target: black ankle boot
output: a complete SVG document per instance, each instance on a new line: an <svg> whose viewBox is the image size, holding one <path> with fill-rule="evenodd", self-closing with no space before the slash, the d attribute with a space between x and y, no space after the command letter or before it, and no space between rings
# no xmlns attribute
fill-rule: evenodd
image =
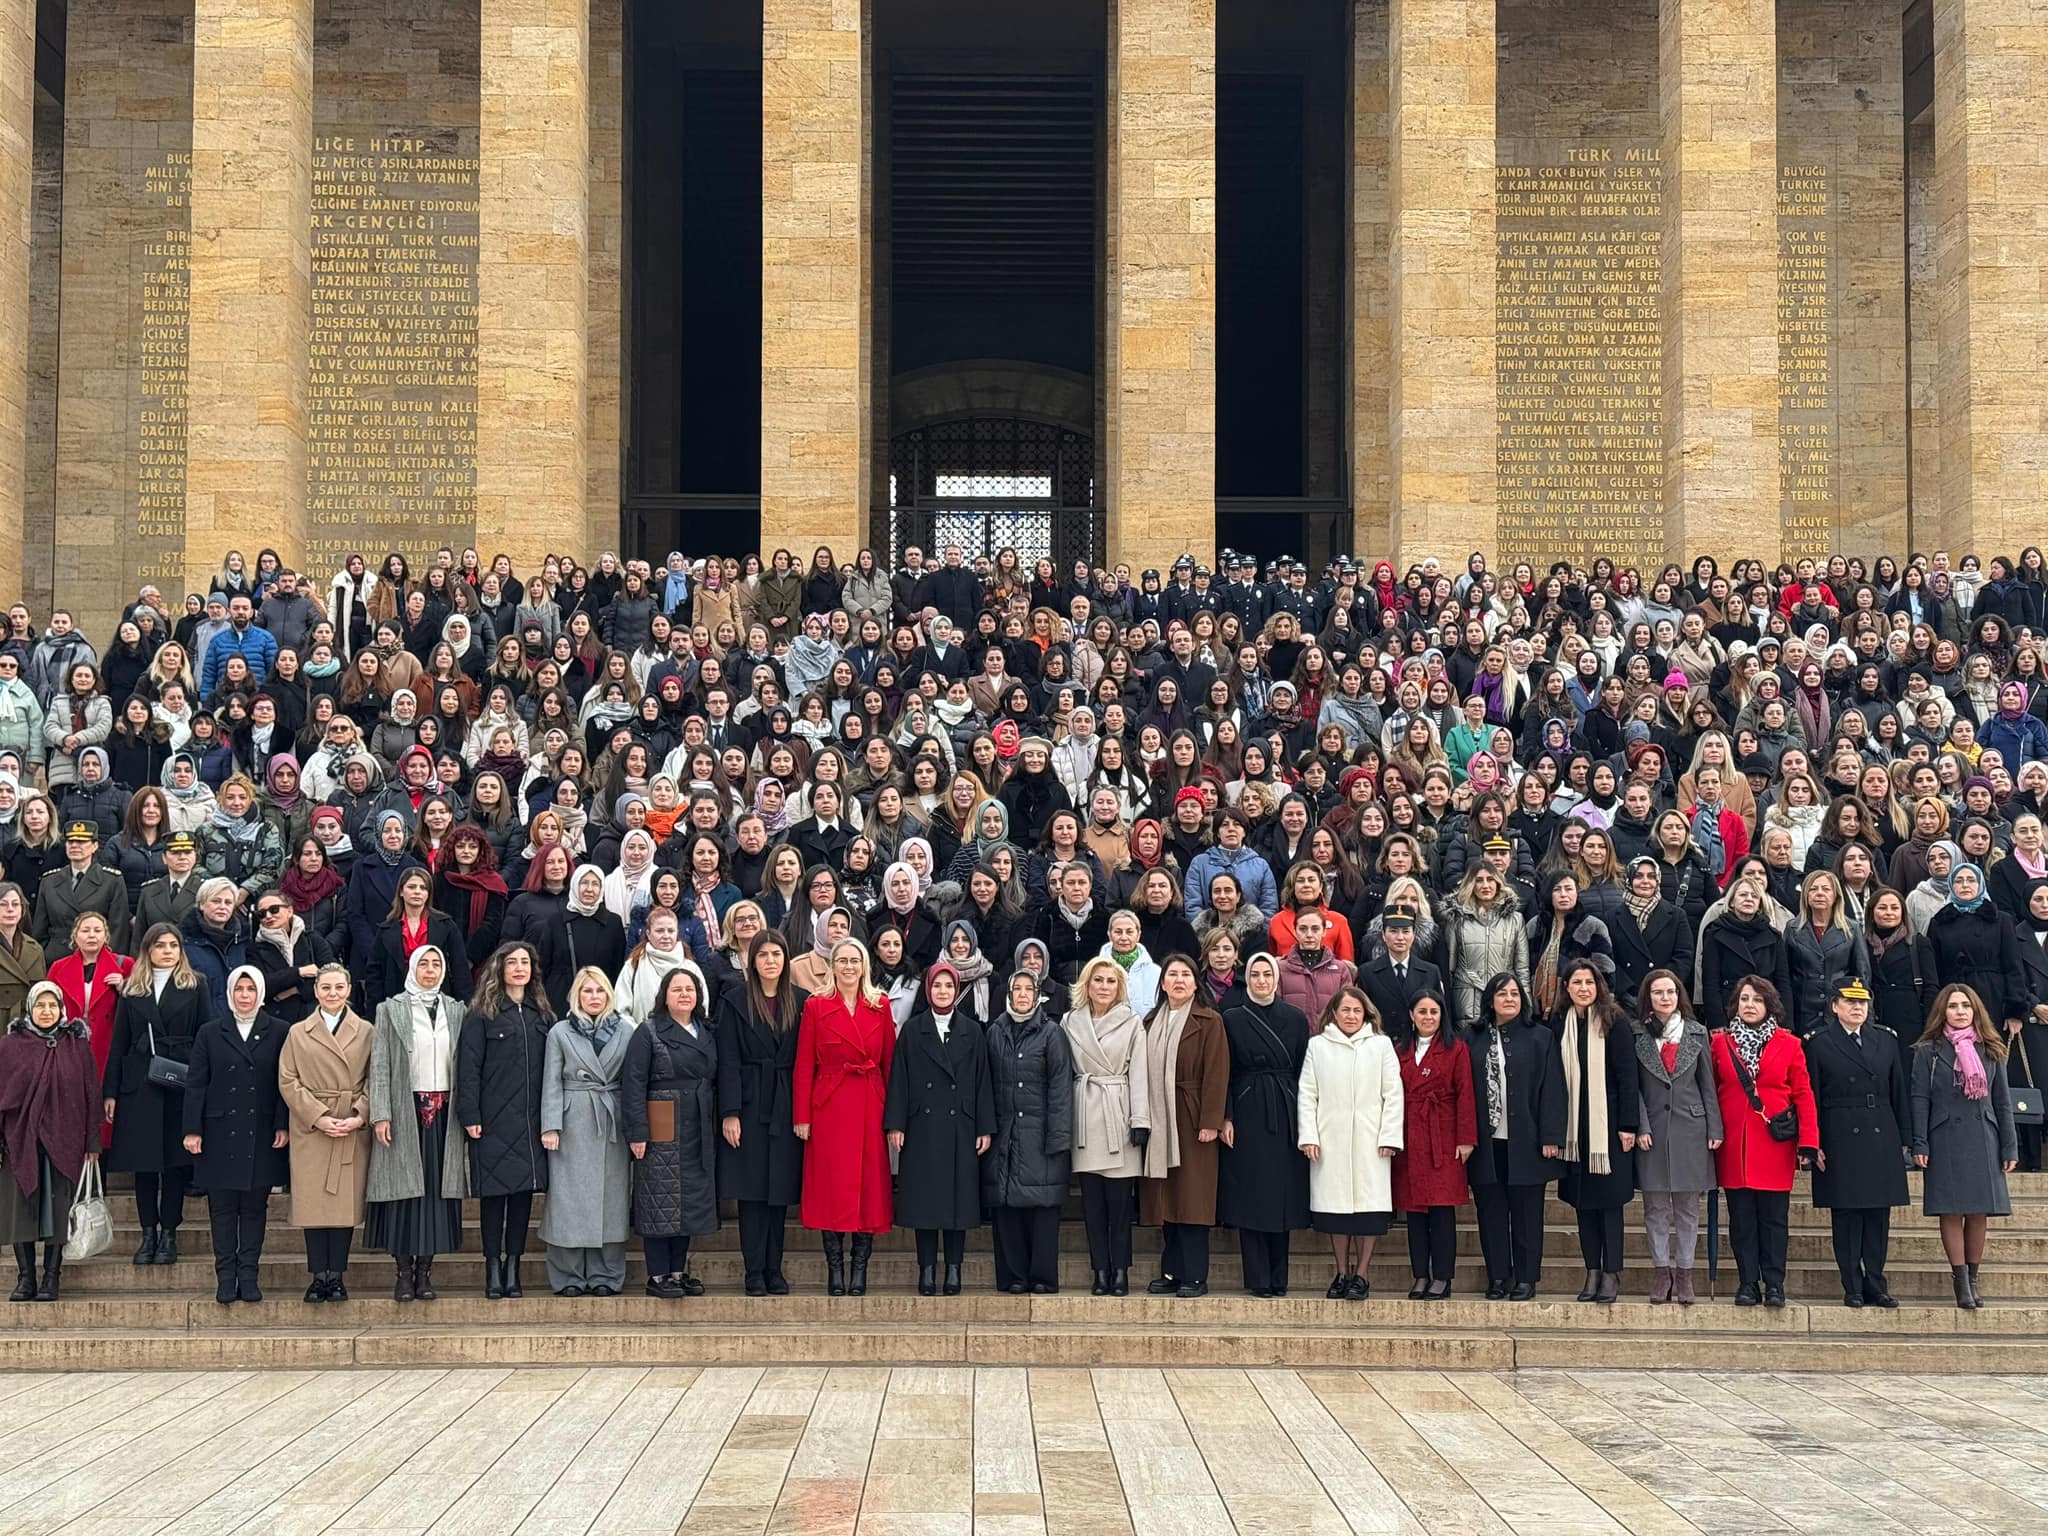
<svg viewBox="0 0 2048 1536"><path fill-rule="evenodd" d="M13 1245L18 1269L18 1278L9 1298L11 1302L29 1302L35 1299L37 1288L35 1247L33 1243L18 1243Z"/></svg>
<svg viewBox="0 0 2048 1536"><path fill-rule="evenodd" d="M62 1263L62 1243L53 1241L46 1244L46 1260L41 1282L34 1298L39 1302L54 1302L59 1300Z"/></svg>
<svg viewBox="0 0 2048 1536"><path fill-rule="evenodd" d="M1129 1289L1128 1269L1124 1267L1115 1267L1110 1272L1110 1294L1119 1297L1128 1295Z"/></svg>
<svg viewBox="0 0 2048 1536"><path fill-rule="evenodd" d="M496 1255L486 1254L485 1259L485 1271L484 1292L486 1299L496 1300L504 1297L503 1273L502 1262Z"/></svg>
<svg viewBox="0 0 2048 1536"><path fill-rule="evenodd" d="M1092 1281L1091 1294L1095 1296L1104 1296L1110 1294L1110 1271L1105 1269L1099 1269L1092 1272Z"/></svg>
<svg viewBox="0 0 2048 1536"><path fill-rule="evenodd" d="M826 1262L826 1278L828 1295L834 1297L844 1296L846 1292L844 1261L844 1234L829 1231L822 1234L822 1244Z"/></svg>
<svg viewBox="0 0 2048 1536"><path fill-rule="evenodd" d="M937 1270L935 1265L926 1264L919 1267L917 1294L928 1297L937 1295Z"/></svg>
<svg viewBox="0 0 2048 1536"><path fill-rule="evenodd" d="M1979 1263L1971 1263L1966 1266L1968 1274L1973 1309L1981 1309L1983 1305L1979 1281Z"/></svg>
<svg viewBox="0 0 2048 1536"><path fill-rule="evenodd" d="M155 1254L159 1238L160 1229L152 1225L142 1227L140 1243L131 1260L132 1266L141 1267L152 1265L155 1261Z"/></svg>
<svg viewBox="0 0 2048 1536"><path fill-rule="evenodd" d="M851 1262L846 1293L852 1296L864 1296L867 1288L867 1269L873 1246L873 1235L868 1233L853 1234Z"/></svg>
<svg viewBox="0 0 2048 1536"><path fill-rule="evenodd" d="M949 1263L945 1266L942 1290L944 1295L956 1296L962 1293L962 1265L955 1263Z"/></svg>
<svg viewBox="0 0 2048 1536"><path fill-rule="evenodd" d="M419 1301L433 1301L439 1299L433 1286L431 1274L433 1260L432 1255L415 1259L415 1270L414 1293Z"/></svg>
<svg viewBox="0 0 2048 1536"><path fill-rule="evenodd" d="M393 1299L397 1302L409 1302L415 1299L415 1286L413 1261L405 1256L394 1259L395 1273Z"/></svg>
<svg viewBox="0 0 2048 1536"><path fill-rule="evenodd" d="M520 1264L524 1254L514 1253L506 1256L503 1265L503 1294L506 1299L517 1299L523 1297L520 1276Z"/></svg>
<svg viewBox="0 0 2048 1536"><path fill-rule="evenodd" d="M1954 1264L1951 1268L1955 1303L1958 1308L1966 1310L1974 1309L1977 1303L1971 1287L1967 1266Z"/></svg>
<svg viewBox="0 0 2048 1536"><path fill-rule="evenodd" d="M158 1239L151 1263L157 1266L175 1265L178 1257L176 1228L161 1228L158 1233Z"/></svg>

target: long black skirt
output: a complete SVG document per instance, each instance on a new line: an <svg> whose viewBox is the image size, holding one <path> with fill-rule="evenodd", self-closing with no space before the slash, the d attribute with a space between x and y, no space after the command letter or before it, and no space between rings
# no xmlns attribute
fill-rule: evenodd
<svg viewBox="0 0 2048 1536"><path fill-rule="evenodd" d="M424 1185L421 1197L369 1204L366 1215L365 1234L367 1247L401 1257L426 1258L462 1249L461 1201L441 1196L442 1166L451 1117L445 1104L430 1126L422 1121L418 1132Z"/></svg>

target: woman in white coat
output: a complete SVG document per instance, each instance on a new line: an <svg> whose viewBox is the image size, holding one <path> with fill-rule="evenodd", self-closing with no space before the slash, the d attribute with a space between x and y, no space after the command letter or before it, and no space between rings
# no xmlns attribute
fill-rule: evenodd
<svg viewBox="0 0 2048 1536"><path fill-rule="evenodd" d="M1107 940L1099 954L1103 958L1114 960L1126 973L1129 1006L1142 1018L1147 1016L1158 1001L1162 966L1142 945L1140 921L1129 909L1119 909L1108 918Z"/></svg>
<svg viewBox="0 0 2048 1536"><path fill-rule="evenodd" d="M1310 1164L1310 1206L1312 1227L1331 1236L1337 1272L1326 1294L1331 1299L1363 1299L1371 1292L1367 1272L1376 1238L1389 1230L1392 1211L1392 1160L1404 1145L1404 1096L1397 1052L1381 1029L1373 1005L1362 990L1347 985L1332 999L1321 1034L1309 1041L1298 1089L1298 1141Z"/></svg>

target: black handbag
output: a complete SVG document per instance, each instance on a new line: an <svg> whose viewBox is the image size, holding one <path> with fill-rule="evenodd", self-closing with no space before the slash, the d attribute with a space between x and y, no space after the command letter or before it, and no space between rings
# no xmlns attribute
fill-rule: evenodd
<svg viewBox="0 0 2048 1536"><path fill-rule="evenodd" d="M189 1078L189 1067L187 1063L158 1053L154 1041L153 1024L147 1025L150 1054L146 1072L146 1081L151 1085L166 1091L182 1093L186 1090Z"/></svg>
<svg viewBox="0 0 2048 1536"><path fill-rule="evenodd" d="M2008 1087L2013 1118L2016 1125L2037 1126L2045 1123L2043 1090L2036 1085L2022 1031L2013 1038L2020 1062L2028 1081L2026 1085L2013 1084Z"/></svg>
<svg viewBox="0 0 2048 1536"><path fill-rule="evenodd" d="M1765 1117L1767 1132L1775 1142L1793 1142L1799 1134L1796 1112L1790 1105L1775 1115ZM1731 1042L1730 1054L1740 1086L1754 1112L1763 1115L1763 1106L1752 1077L1740 1055Z"/></svg>

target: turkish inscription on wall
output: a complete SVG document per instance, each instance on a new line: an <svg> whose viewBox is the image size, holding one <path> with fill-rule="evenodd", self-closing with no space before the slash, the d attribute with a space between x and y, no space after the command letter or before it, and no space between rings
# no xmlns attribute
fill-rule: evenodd
<svg viewBox="0 0 2048 1536"><path fill-rule="evenodd" d="M1599 553L1635 563L1662 559L1662 355L1661 276L1662 169L1656 147L1616 145L1565 148L1555 163L1500 167L1497 173L1498 501L1503 556L1544 565L1562 556L1586 563Z"/></svg>
<svg viewBox="0 0 2048 1536"><path fill-rule="evenodd" d="M142 235L140 257L142 320L141 372L132 559L138 581L183 585L186 520L187 401L188 374L190 153L178 150L144 169L144 206L162 222Z"/></svg>
<svg viewBox="0 0 2048 1536"><path fill-rule="evenodd" d="M453 129L428 133L322 134L315 141L311 247L313 266L308 441L309 566L318 572L337 568L347 551L362 550L374 568L388 548L414 555L446 543L459 549L473 538L475 513L476 349L478 306L478 162Z"/></svg>
<svg viewBox="0 0 2048 1536"><path fill-rule="evenodd" d="M1825 164L1782 165L1778 187L1779 279L1779 424L1782 524L1785 550L1806 553L1831 551L1839 520L1838 423L1834 371L1835 330L1834 277L1835 233L1831 178Z"/></svg>

